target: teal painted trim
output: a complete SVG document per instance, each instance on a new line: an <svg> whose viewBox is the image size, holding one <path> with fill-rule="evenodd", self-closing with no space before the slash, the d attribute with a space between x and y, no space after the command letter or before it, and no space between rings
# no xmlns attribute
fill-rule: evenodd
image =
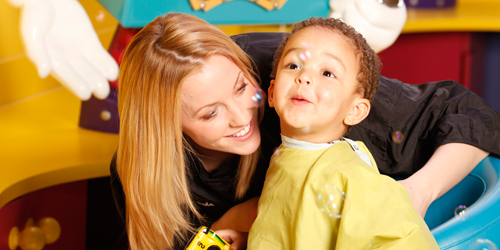
<svg viewBox="0 0 500 250"><path fill-rule="evenodd" d="M123 14L122 10L125 8L123 8L124 2L126 0L99 0L99 2L109 13L113 15L114 18L120 22L121 18Z"/></svg>
<svg viewBox="0 0 500 250"><path fill-rule="evenodd" d="M156 17L171 12L177 12L189 14L197 16L215 25L236 24L289 24L306 19L312 16L319 17L327 17L329 10L328 0L288 0L281 9L268 11L254 3L244 0L235 0L224 3L206 12L200 10L195 12L191 7L188 0L177 1L173 0L98 0L122 25L127 28L140 28L152 21Z"/></svg>

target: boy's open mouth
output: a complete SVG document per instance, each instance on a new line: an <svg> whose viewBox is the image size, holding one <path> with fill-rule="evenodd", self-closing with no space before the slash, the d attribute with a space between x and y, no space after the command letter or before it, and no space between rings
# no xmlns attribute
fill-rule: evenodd
<svg viewBox="0 0 500 250"><path fill-rule="evenodd" d="M301 105L306 104L311 102L304 97L305 96L300 95L296 95L291 98L293 104L297 105Z"/></svg>

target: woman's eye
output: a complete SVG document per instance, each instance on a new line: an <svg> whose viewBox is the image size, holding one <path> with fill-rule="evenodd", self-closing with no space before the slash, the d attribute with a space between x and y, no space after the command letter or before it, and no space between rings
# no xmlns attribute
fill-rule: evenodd
<svg viewBox="0 0 500 250"><path fill-rule="evenodd" d="M328 71L325 71L321 74L327 77L334 77L336 76L332 73Z"/></svg>
<svg viewBox="0 0 500 250"><path fill-rule="evenodd" d="M216 116L218 112L219 108L219 106L216 106L212 111L203 117L206 120L208 120Z"/></svg>
<svg viewBox="0 0 500 250"><path fill-rule="evenodd" d="M241 87L237 89L237 93L241 93L244 92L248 84L249 83L244 83Z"/></svg>

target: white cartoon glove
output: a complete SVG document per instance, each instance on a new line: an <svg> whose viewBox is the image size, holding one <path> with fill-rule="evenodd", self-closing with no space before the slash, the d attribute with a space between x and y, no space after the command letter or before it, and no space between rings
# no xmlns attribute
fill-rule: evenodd
<svg viewBox="0 0 500 250"><path fill-rule="evenodd" d="M108 52L102 46L84 9L77 0L8 0L11 4L22 8L21 19L21 34L27 56L35 65L41 78L47 77L49 73L82 100L88 100L93 92L95 97L103 99L108 96L110 89L108 81L116 80L118 73L118 65Z"/></svg>
<svg viewBox="0 0 500 250"><path fill-rule="evenodd" d="M407 13L403 0L330 0L329 4L332 11L328 17L339 18L356 29L360 33L364 36L368 43L376 52L380 52L393 44L401 32L406 22Z"/></svg>

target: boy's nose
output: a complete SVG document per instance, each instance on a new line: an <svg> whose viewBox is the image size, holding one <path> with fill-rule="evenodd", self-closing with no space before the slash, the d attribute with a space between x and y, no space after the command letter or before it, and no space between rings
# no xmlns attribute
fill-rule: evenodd
<svg viewBox="0 0 500 250"><path fill-rule="evenodd" d="M310 82L312 82L310 78L307 74L303 73L299 75L298 75L296 79L296 83L299 84L306 84L308 85L312 83Z"/></svg>
<svg viewBox="0 0 500 250"><path fill-rule="evenodd" d="M311 83L310 80L305 79L303 80L299 78L297 78L297 83L299 84L304 83L308 85Z"/></svg>

